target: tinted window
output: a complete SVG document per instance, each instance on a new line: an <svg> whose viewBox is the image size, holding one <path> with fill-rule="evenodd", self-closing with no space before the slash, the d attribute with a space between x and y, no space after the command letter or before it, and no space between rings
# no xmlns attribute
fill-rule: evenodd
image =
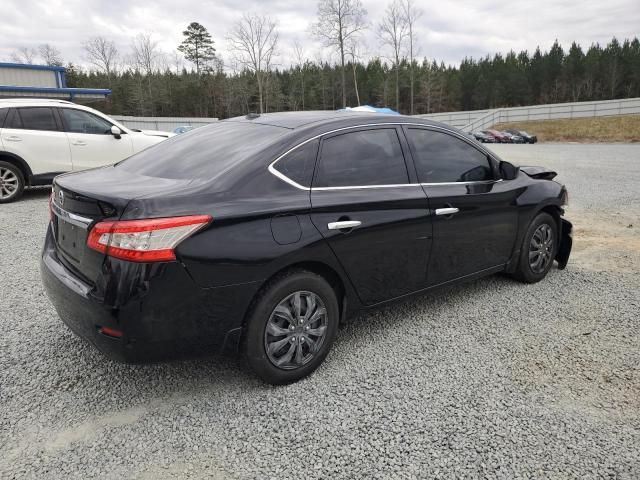
<svg viewBox="0 0 640 480"><path fill-rule="evenodd" d="M415 162L420 183L459 182L491 180L494 178L489 160L485 154L462 140L448 134L420 129L409 129L408 137L416 153Z"/></svg>
<svg viewBox="0 0 640 480"><path fill-rule="evenodd" d="M281 159L274 165L275 169L290 179L303 186L310 187L319 143L319 140L313 140L294 150Z"/></svg>
<svg viewBox="0 0 640 480"><path fill-rule="evenodd" d="M141 175L155 177L181 179L212 179L224 174L236 165L258 154L271 145L280 137L289 133L288 129L266 125L243 122L221 121L209 126L198 128L186 135L178 135L145 150L116 165L116 167Z"/></svg>
<svg viewBox="0 0 640 480"><path fill-rule="evenodd" d="M322 151L317 174L314 183L314 187L357 186L396 184L403 184L408 183L408 176L399 140L395 128L368 130L347 133L324 139L322 145Z"/></svg>
<svg viewBox="0 0 640 480"><path fill-rule="evenodd" d="M6 117L8 113L9 109L7 108L0 108L0 128L2 128Z"/></svg>
<svg viewBox="0 0 640 480"><path fill-rule="evenodd" d="M61 111L63 115L66 126L67 132L90 134L111 134L111 123L93 114L79 110L64 108Z"/></svg>
<svg viewBox="0 0 640 480"><path fill-rule="evenodd" d="M32 108L23 108L17 109L22 122L22 127L20 128L31 130L38 130L57 131L58 129L52 108L37 107Z"/></svg>

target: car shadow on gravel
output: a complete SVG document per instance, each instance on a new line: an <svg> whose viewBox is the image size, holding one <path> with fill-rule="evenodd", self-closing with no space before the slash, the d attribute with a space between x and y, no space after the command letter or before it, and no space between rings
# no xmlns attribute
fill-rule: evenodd
<svg viewBox="0 0 640 480"><path fill-rule="evenodd" d="M23 193L22 197L18 201L30 200L31 199L35 200L43 198L48 196L51 192L51 186L43 186L41 187L34 187L26 188Z"/></svg>

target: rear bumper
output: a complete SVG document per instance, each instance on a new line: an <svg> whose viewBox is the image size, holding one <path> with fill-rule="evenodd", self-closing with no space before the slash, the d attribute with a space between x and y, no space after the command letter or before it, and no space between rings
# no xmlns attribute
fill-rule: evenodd
<svg viewBox="0 0 640 480"><path fill-rule="evenodd" d="M150 265L129 263L110 259L105 260L105 277L99 283L108 286L104 293L84 282L61 262L57 256L50 229L41 258L41 276L47 294L61 319L74 333L87 340L108 357L117 361L132 363L150 362L205 353L219 353L223 351L236 351L239 345L242 322L248 305L259 285L253 283L214 288L200 288L193 281L183 266L177 262ZM100 332L101 326L123 332L119 339Z"/></svg>

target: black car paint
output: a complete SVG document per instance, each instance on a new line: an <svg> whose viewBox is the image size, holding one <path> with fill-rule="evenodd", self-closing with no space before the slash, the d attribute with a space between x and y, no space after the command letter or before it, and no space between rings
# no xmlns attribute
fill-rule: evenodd
<svg viewBox="0 0 640 480"><path fill-rule="evenodd" d="M451 133L486 153L497 165L499 158L452 128L408 117L300 113L227 120L231 122L275 123L288 130L272 144L213 183L202 180L173 180L137 176L113 166L57 177L54 184L54 202L63 191L66 209L94 220L150 218L194 214L210 214L214 222L177 246L177 262L153 264L133 263L101 255L84 247L87 231L73 234L74 252L64 251L56 240L56 220L49 226L40 268L47 292L64 322L110 356L130 362L166 357L170 351L236 350L242 337L243 322L254 298L269 279L284 270L297 265L325 275L339 292L343 316L436 287L514 268L523 236L531 219L543 208L559 218L565 188L556 182L532 178L521 172L515 180L463 185L418 185L408 141L401 140L411 184L389 188L314 190L296 188L268 172L269 163L302 142L334 130L363 125L394 124L400 133L404 125L411 123ZM363 227L349 231L328 231L325 224L354 216L363 221ZM453 203L462 210L457 217L435 217L435 209ZM121 339L108 338L98 331L103 326L121 329L124 333ZM207 126L174 138L191 138L195 149L198 136L207 134Z"/></svg>

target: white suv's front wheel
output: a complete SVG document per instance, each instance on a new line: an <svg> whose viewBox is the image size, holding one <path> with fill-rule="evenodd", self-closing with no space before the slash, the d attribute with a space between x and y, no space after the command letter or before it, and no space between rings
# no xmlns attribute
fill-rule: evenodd
<svg viewBox="0 0 640 480"><path fill-rule="evenodd" d="M18 199L22 195L25 184L25 180L23 175L19 168L12 164L4 161L0 161L0 203L8 203Z"/></svg>

